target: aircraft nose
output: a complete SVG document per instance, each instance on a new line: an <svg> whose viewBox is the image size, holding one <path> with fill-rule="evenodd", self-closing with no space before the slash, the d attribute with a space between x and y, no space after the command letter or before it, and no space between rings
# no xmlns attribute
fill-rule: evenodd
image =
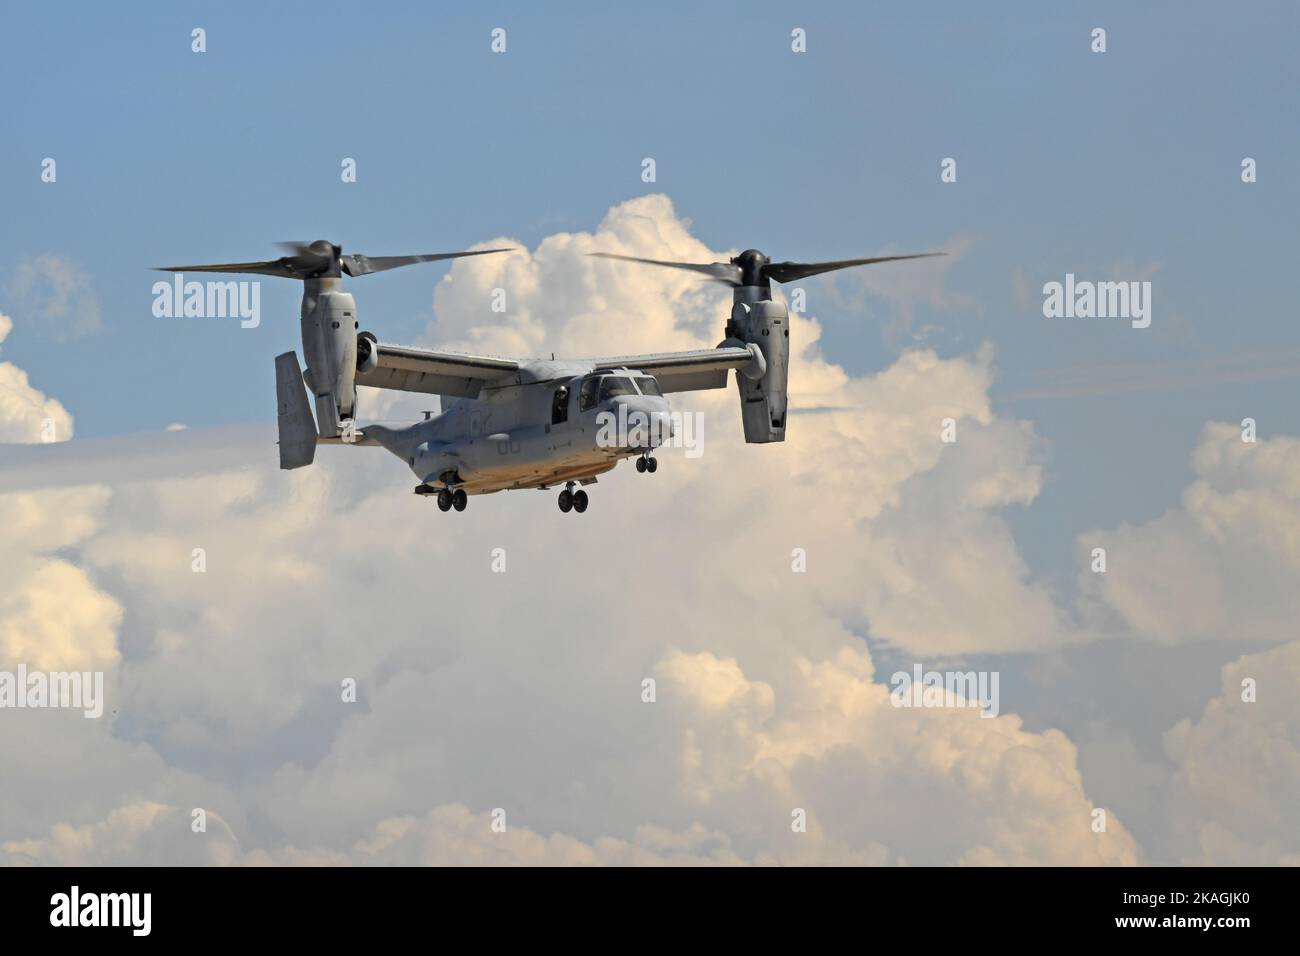
<svg viewBox="0 0 1300 956"><path fill-rule="evenodd" d="M654 413L659 426L659 430L665 441L675 436L675 431L671 413L665 410L661 410Z"/></svg>
<svg viewBox="0 0 1300 956"><path fill-rule="evenodd" d="M667 442L675 434L671 414L664 400L645 396L637 396L621 402L627 427L621 443L624 447L636 449L657 447Z"/></svg>

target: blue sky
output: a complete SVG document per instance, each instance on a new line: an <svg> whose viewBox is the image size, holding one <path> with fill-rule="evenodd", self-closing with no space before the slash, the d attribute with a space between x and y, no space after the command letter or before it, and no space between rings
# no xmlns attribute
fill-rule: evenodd
<svg viewBox="0 0 1300 956"><path fill-rule="evenodd" d="M593 4L381 4L360 14L354 4L151 4L149 17L91 3L13 8L0 43L6 97L0 159L5 227L0 237L0 308L16 318L4 354L71 409L80 435L272 420L272 355L297 346L297 283L264 282L262 327L248 332L233 322L155 319L150 312L153 264L272 257L274 240L325 237L370 254L451 250L505 234L531 246L555 231L592 230L611 205L652 190L666 192L712 248L758 246L777 258L829 258L930 249L962 237L970 248L945 276L949 304L916 303L911 327L933 326L924 343L951 357L992 342L1000 378L993 394L1002 412L1029 419L1047 442L1047 484L1032 508L1011 518L1027 558L1054 574L1073 569L1072 534L1096 526L1148 519L1175 502L1203 422L1256 417L1262 436L1300 431L1296 401L1300 348L1293 310L1297 139L1294 43L1300 12L1290 3L1166 3L1132 4L661 4L615 9ZM886 367L908 339L886 334L900 307L845 274L807 283L829 355L855 373ZM10 293L16 263L52 252L85 271L103 320L98 332L71 339L25 317ZM1122 322L1044 320L1038 289L1068 272L1095 279L1148 277L1154 282L1152 327L1138 332ZM364 325L393 340L413 339L427 324L437 265L354 282ZM1137 388L1102 394L1034 397L1063 377L1089 384L1106 372ZM341 157L359 160L358 184L339 182ZM1259 183L1240 183L1241 157L1259 161ZM489 30L507 28L508 54L489 52ZM938 162L958 159L958 183L939 183ZM43 157L58 159L58 184L39 182ZM789 31L807 29L808 54L791 54ZM1093 26L1108 30L1106 54L1088 51ZM657 159L658 183L640 182L641 157ZM207 29L207 54L189 51L193 26ZM1281 369L1259 382L1255 355Z"/></svg>

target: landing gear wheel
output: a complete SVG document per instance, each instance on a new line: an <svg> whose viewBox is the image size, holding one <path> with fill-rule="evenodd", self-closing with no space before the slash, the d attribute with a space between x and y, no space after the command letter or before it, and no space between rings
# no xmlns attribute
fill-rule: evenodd
<svg viewBox="0 0 1300 956"><path fill-rule="evenodd" d="M467 494L463 489L458 489L452 495L452 504L457 512L461 512L465 510L468 501Z"/></svg>
<svg viewBox="0 0 1300 956"><path fill-rule="evenodd" d="M658 464L656 459L652 457L648 457L645 459L646 465L646 469L649 473L653 473L657 471Z"/></svg>
<svg viewBox="0 0 1300 956"><path fill-rule="evenodd" d="M574 495L567 489L559 493L558 502L559 507L562 512L567 513L573 508L574 502Z"/></svg>
<svg viewBox="0 0 1300 956"><path fill-rule="evenodd" d="M453 497L451 491L444 489L438 492L437 499L438 506L441 511L446 512L450 510L453 504Z"/></svg>
<svg viewBox="0 0 1300 956"><path fill-rule="evenodd" d="M573 509L578 513L586 512L589 500L587 493L583 490L578 490L573 496Z"/></svg>
<svg viewBox="0 0 1300 956"><path fill-rule="evenodd" d="M648 467L646 458L643 456L636 459L636 468L639 473L645 473Z"/></svg>

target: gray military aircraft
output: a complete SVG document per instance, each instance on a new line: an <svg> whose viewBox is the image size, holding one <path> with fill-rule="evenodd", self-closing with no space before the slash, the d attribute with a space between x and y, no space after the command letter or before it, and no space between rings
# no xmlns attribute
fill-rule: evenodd
<svg viewBox="0 0 1300 956"><path fill-rule="evenodd" d="M694 271L733 288L733 309L717 348L569 360L500 358L382 343L371 332L361 332L355 299L342 289L342 275L359 276L411 264L510 251L505 249L390 257L345 256L339 246L322 239L311 243L284 243L289 255L269 261L165 267L164 271L247 273L301 279L305 285L300 318L306 371L302 372L294 351L276 357L280 468L293 469L312 464L317 443L379 445L405 461L420 481L414 493L435 496L441 511L464 511L469 496L513 489L563 487L558 499L560 511L584 513L590 503L585 487L625 458L636 457L639 472L652 473L658 468L652 452L672 435L672 416L666 393L725 387L734 368L746 442L783 442L786 430L789 317L785 304L772 300L771 282L789 282L848 267L940 255L931 253L810 263L774 262L752 248L725 263L682 263L600 253L594 256ZM404 428L355 427L357 385L433 394L446 403L439 414ZM316 399L314 422L307 391Z"/></svg>

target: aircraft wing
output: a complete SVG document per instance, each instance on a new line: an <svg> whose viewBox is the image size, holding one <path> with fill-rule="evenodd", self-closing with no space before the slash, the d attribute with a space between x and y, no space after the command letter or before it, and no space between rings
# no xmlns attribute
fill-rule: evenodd
<svg viewBox="0 0 1300 956"><path fill-rule="evenodd" d="M744 347L721 346L717 348L620 356L591 360L596 370L625 367L642 371L655 377L664 392L674 392L721 388L726 387L729 369L753 368L757 360L754 352Z"/></svg>
<svg viewBox="0 0 1300 956"><path fill-rule="evenodd" d="M374 368L357 373L356 385L470 398L476 398L484 384L516 374L520 368L516 360L472 355L381 343L370 343L378 362Z"/></svg>

